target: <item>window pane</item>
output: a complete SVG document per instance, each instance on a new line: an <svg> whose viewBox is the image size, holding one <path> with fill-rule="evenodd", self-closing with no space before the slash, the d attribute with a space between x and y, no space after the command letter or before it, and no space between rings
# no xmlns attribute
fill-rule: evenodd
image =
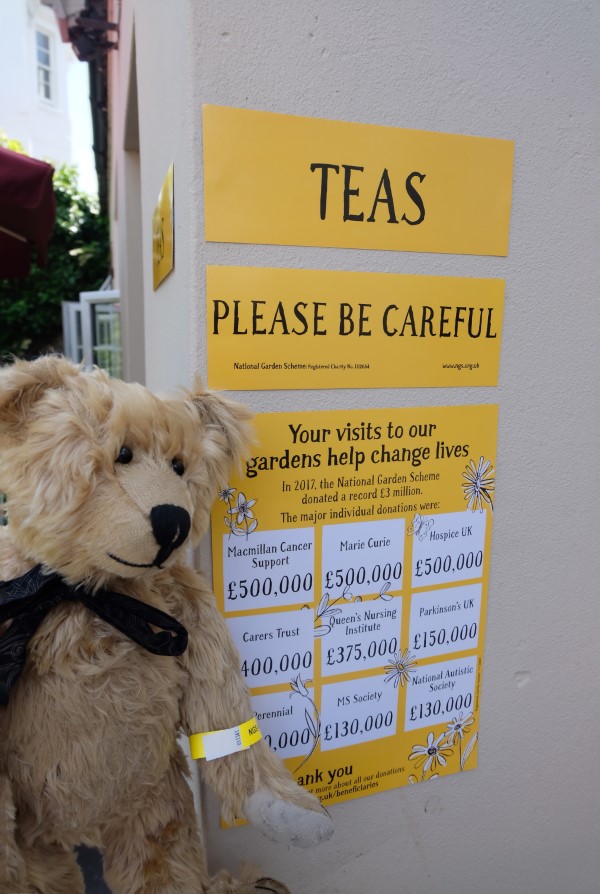
<svg viewBox="0 0 600 894"><path fill-rule="evenodd" d="M111 376L120 378L123 372L121 338L120 312L112 303L100 304L95 305L93 312L94 318L94 343L93 347L94 361L98 366L106 370Z"/></svg>
<svg viewBox="0 0 600 894"><path fill-rule="evenodd" d="M36 35L37 80L38 88L38 95L42 100L52 101L52 86L51 67L52 60L51 55L50 36L37 30Z"/></svg>
<svg viewBox="0 0 600 894"><path fill-rule="evenodd" d="M42 68L38 68L38 93L41 98L47 99L51 99L50 72Z"/></svg>

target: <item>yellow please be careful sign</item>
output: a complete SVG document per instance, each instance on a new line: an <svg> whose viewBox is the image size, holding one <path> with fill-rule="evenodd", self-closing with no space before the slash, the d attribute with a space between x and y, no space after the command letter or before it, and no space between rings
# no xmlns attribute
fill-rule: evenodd
<svg viewBox="0 0 600 894"><path fill-rule="evenodd" d="M508 244L514 143L508 140L449 134L207 105L203 109L205 197L205 233L207 241L336 247L501 256L508 253Z"/></svg>
<svg viewBox="0 0 600 894"><path fill-rule="evenodd" d="M489 279L275 268L208 266L207 271L207 304L208 375L210 387L243 390L261 390L330 388L495 386L498 380L504 289L503 280Z"/></svg>

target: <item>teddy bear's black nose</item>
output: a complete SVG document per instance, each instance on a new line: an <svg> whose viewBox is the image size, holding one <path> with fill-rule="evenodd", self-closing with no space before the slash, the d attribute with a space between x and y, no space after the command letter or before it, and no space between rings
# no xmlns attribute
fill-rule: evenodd
<svg viewBox="0 0 600 894"><path fill-rule="evenodd" d="M155 560L155 565L161 565L186 539L190 530L191 520L187 511L181 507L169 504L160 504L151 509L150 518L153 534L160 548Z"/></svg>

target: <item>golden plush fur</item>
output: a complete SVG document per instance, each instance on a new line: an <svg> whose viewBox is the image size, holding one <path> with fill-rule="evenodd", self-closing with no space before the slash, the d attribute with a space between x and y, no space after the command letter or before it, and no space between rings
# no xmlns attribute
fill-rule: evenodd
<svg viewBox="0 0 600 894"><path fill-rule="evenodd" d="M197 389L177 399L161 399L142 387L113 380L101 372L85 373L61 357L48 357L32 363L19 362L0 370L0 491L6 492L9 524L0 529L0 580L10 580L39 563L74 584L83 583L92 591L102 587L132 596L173 616L189 630L187 650L178 658L150 654L78 602L65 602L51 610L29 642L26 665L0 715L0 891L9 894L83 894L83 884L71 848L85 842L103 850L106 878L114 894L223 894L288 890L265 878L232 879L226 872L209 879L186 776L186 763L177 743L178 735L231 727L252 717L248 692L239 672L239 658L206 580L186 563L187 541L161 551L149 515L157 505L175 506L190 518L190 538L196 540L205 532L216 490L225 484L230 467L242 459L250 435L248 411L220 396ZM263 741L242 752L200 764L204 779L219 793L226 818L248 814L271 838L307 847L330 835L330 821L316 800L300 788ZM132 451L129 462L116 462L123 445Z"/></svg>

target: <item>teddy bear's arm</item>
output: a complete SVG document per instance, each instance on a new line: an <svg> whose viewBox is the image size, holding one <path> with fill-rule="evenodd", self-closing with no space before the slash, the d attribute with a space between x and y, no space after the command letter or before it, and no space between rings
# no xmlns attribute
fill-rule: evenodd
<svg viewBox="0 0 600 894"><path fill-rule="evenodd" d="M332 831L331 821L317 799L298 785L281 760L271 750L264 739L244 750L213 760L200 759L202 776L220 796L224 818L230 822L236 817L245 816L260 827L264 833L275 840L308 847L329 837ZM188 682L181 702L181 716L184 732L188 735L232 728L251 719L253 715L249 692L240 672L240 658L225 621L218 610L214 596L201 577L186 567L178 570L179 583L185 594L184 623L189 633L189 645L182 658L188 673Z"/></svg>

